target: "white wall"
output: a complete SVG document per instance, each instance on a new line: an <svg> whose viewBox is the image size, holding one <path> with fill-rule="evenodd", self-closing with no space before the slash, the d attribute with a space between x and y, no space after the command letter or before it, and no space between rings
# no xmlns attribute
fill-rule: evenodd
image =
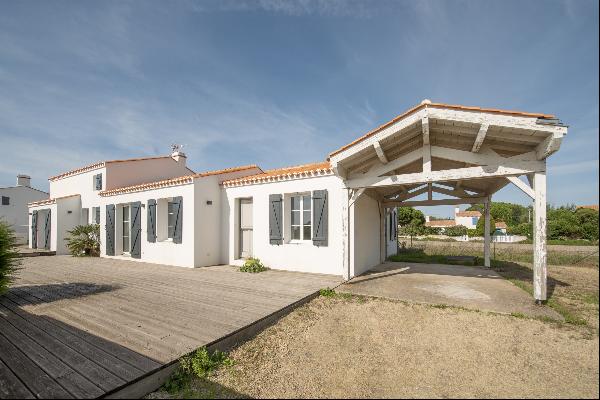
<svg viewBox="0 0 600 400"><path fill-rule="evenodd" d="M221 190L218 183L219 176L217 175L194 179L194 190L195 210L194 219L190 219L190 224L193 220L195 231L194 254L194 266L204 266L215 265L221 263L221 239L222 235L221 228L221 207L222 203L221 194Z"/></svg>
<svg viewBox="0 0 600 400"><path fill-rule="evenodd" d="M16 235L19 239L23 241L27 240L29 234L28 203L49 198L48 194L44 192L25 186L0 188L0 196L4 196L9 197L9 205L2 205L0 202L0 218L13 227Z"/></svg>
<svg viewBox="0 0 600 400"><path fill-rule="evenodd" d="M81 203L81 207L91 209L93 207L99 206L101 202L99 194L100 191L94 190L95 185L94 176L101 173L103 176L102 182L103 186L103 190L106 190L106 168L99 168L91 171L84 172L79 174L56 180L50 182L50 198L58 198L78 194L80 195Z"/></svg>
<svg viewBox="0 0 600 400"><path fill-rule="evenodd" d="M386 257L397 254L398 247L397 240L397 210L398 209L394 208L387 211L385 220L386 226ZM390 236L390 214L391 216L391 225L392 236ZM393 235L396 234L396 237Z"/></svg>
<svg viewBox="0 0 600 400"><path fill-rule="evenodd" d="M253 198L253 256L260 258L266 266L271 268L298 271L339 275L343 275L342 242L341 238L342 224L341 210L343 196L347 193L343 188L343 182L336 176L319 177L227 188L223 188L222 231L222 251L224 258L221 262L237 265L243 264L243 260L238 259L237 244L238 240L237 207L240 198ZM328 246L318 247L313 245L311 240L301 243L291 243L284 239L283 245L270 245L269 240L269 194L284 194L310 192L324 189L328 190L328 225L329 229ZM283 220L284 227L288 225L290 217L284 205Z"/></svg>
<svg viewBox="0 0 600 400"><path fill-rule="evenodd" d="M183 160L178 162L169 157L143 160L127 161L108 163L106 167L106 172L104 186L104 190L109 190L122 187L145 183L154 182L171 178L192 175L192 172L186 168L186 164Z"/></svg>
<svg viewBox="0 0 600 400"><path fill-rule="evenodd" d="M56 211L52 213L52 231L53 243L55 243L56 254L69 254L66 240L69 236L68 232L80 224L81 210L81 202L79 196L73 196L56 200Z"/></svg>
<svg viewBox="0 0 600 400"><path fill-rule="evenodd" d="M126 257L130 260L179 266L190 267L195 267L194 253L195 209L193 184L183 185L112 196L101 197L101 257L125 257L120 253L122 240L120 235L122 224L122 218L119 210L122 205L138 201L142 202L141 215L141 259ZM182 243L178 244L168 240L152 243L147 241L147 202L150 198L157 200L172 197L183 196L183 210ZM115 222L116 231L115 236L115 256L106 256L106 233L105 229L106 219L106 208L107 204L115 204L117 208Z"/></svg>
<svg viewBox="0 0 600 400"><path fill-rule="evenodd" d="M357 276L372 268L380 263L380 216L378 202L367 195L363 194L358 199L351 208L350 219L350 226L352 233L350 254L351 252L351 266L352 276Z"/></svg>

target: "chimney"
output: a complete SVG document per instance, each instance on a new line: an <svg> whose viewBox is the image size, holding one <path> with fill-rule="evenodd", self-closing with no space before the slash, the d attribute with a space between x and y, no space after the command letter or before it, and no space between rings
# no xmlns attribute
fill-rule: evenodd
<svg viewBox="0 0 600 400"><path fill-rule="evenodd" d="M428 214L426 217L425 215L425 220L427 223L430 222L430 217Z"/></svg>
<svg viewBox="0 0 600 400"><path fill-rule="evenodd" d="M30 181L31 180L30 176L22 174L18 174L20 175L17 175L17 186L22 186L29 187L31 186Z"/></svg>
<svg viewBox="0 0 600 400"><path fill-rule="evenodd" d="M171 156L175 161L181 164L185 167L186 163L186 157L185 153L182 152L183 145L176 144L172 144L171 147L172 151Z"/></svg>
<svg viewBox="0 0 600 400"><path fill-rule="evenodd" d="M460 207L455 207L455 217L460 211Z"/></svg>

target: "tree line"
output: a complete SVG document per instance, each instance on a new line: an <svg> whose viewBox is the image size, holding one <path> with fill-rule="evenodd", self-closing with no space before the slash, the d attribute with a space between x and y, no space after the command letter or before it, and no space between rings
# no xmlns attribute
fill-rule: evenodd
<svg viewBox="0 0 600 400"><path fill-rule="evenodd" d="M599 214L597 210L585 208L578 208L574 205L555 206L548 204L547 209L547 240L575 240L580 239L592 241L597 241L599 237ZM490 226L492 233L495 229L495 222L502 221L506 223L508 234L525 236L531 239L533 234L533 210L531 206L527 207L517 204L502 202L491 202L490 211L492 220ZM399 234L411 236L440 234L440 229L425 226L425 217L421 211L408 207L398 207L398 214ZM478 220L477 229L469 230L463 226L452 226L444 229L444 234L450 236L459 236L468 234L470 236L483 236L484 228L484 217ZM468 208L467 211L480 211L483 216L484 208L483 204L475 204Z"/></svg>

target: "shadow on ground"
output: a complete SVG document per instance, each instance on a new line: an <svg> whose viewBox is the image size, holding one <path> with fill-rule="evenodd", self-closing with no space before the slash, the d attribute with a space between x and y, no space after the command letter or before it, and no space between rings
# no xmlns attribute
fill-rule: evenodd
<svg viewBox="0 0 600 400"><path fill-rule="evenodd" d="M23 299L27 305L35 305L57 301L65 299L70 299L82 297L118 290L121 287L118 285L98 284L82 282L76 282L72 283L60 283L36 285L24 285L11 287L8 291Z"/></svg>

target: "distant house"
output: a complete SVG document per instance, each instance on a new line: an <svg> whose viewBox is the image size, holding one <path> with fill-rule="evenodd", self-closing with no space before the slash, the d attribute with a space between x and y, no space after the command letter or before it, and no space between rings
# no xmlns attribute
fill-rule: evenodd
<svg viewBox="0 0 600 400"><path fill-rule="evenodd" d="M16 186L0 187L0 218L12 226L18 238L24 241L28 239L28 203L44 199L48 197L48 193L42 191L31 187L30 182L30 176L21 174L17 176Z"/></svg>
<svg viewBox="0 0 600 400"><path fill-rule="evenodd" d="M580 205L582 206L577 206L577 209L589 209L597 211L599 211L599 205Z"/></svg>
<svg viewBox="0 0 600 400"><path fill-rule="evenodd" d="M446 228L456 226L464 226L468 229L475 229L479 220L482 216L481 212L477 211L460 211L460 207L455 207L454 219L431 220L430 216L426 216L425 226L434 228L438 228L443 232ZM506 223L502 221L499 221L495 223L496 232L502 234L507 234L507 227Z"/></svg>

